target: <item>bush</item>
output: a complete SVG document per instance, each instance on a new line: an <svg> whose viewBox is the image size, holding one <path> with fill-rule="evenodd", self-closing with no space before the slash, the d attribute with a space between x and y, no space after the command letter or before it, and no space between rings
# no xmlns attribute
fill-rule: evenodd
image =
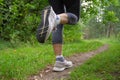
<svg viewBox="0 0 120 80"><path fill-rule="evenodd" d="M76 41L80 41L82 37L81 26L81 24L79 23L76 25L65 25L64 29L65 27L64 32L64 34L63 39L64 37L64 42L71 42Z"/></svg>
<svg viewBox="0 0 120 80"><path fill-rule="evenodd" d="M36 28L38 25L40 21L40 11L47 5L48 5L47 1L45 0L31 0L33 1L29 0L0 0L0 12L1 10L0 15L0 37L5 40L14 41L18 40L22 41L26 41L31 40L31 36L34 35L35 35Z"/></svg>

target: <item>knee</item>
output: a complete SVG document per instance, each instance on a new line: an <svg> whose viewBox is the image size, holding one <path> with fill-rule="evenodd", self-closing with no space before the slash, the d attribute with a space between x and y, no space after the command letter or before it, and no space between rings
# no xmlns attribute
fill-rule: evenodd
<svg viewBox="0 0 120 80"><path fill-rule="evenodd" d="M78 22L78 18L75 14L69 13L67 13L68 17L68 24L76 24Z"/></svg>

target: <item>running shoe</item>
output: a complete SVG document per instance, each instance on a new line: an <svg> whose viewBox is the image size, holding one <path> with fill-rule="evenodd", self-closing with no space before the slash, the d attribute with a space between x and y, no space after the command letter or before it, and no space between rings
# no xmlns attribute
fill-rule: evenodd
<svg viewBox="0 0 120 80"><path fill-rule="evenodd" d="M42 16L41 23L38 28L37 31L37 36L36 34L37 39L40 43L44 43L49 37L53 29L57 26L56 23L56 15L51 6L47 7L42 11L42 15L41 18Z"/></svg>
<svg viewBox="0 0 120 80"><path fill-rule="evenodd" d="M73 66L72 62L70 61L65 60L64 62L58 61L57 60L53 68L53 71L58 71L59 72L64 70Z"/></svg>

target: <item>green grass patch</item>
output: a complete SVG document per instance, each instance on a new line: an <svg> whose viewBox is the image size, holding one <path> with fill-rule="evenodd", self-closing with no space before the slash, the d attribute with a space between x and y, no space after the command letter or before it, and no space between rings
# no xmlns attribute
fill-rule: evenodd
<svg viewBox="0 0 120 80"><path fill-rule="evenodd" d="M9 80L13 79L22 80L26 80L28 76L32 75L33 74L37 73L47 65L52 64L54 63L55 59L54 53L53 52L52 45L50 44L36 44L32 45L28 44L23 44L20 46L19 46L12 48L9 44L9 42L7 46L7 42L3 42L1 43L0 56L0 79L3 80ZM104 44L101 43L96 41L87 42L89 41L79 41L81 42L70 43L64 44L63 49L64 56L70 56L76 53L85 52L86 52L97 49L99 47Z"/></svg>
<svg viewBox="0 0 120 80"><path fill-rule="evenodd" d="M104 52L100 53L102 54L97 55L93 58L92 58L82 65L76 68L71 74L71 76L69 80L120 80L120 43L116 43L116 41L108 40L105 41L109 42L110 46L108 50ZM104 40L103 42L105 42Z"/></svg>
<svg viewBox="0 0 120 80"><path fill-rule="evenodd" d="M0 50L2 50L11 46L11 43L1 40L0 41Z"/></svg>

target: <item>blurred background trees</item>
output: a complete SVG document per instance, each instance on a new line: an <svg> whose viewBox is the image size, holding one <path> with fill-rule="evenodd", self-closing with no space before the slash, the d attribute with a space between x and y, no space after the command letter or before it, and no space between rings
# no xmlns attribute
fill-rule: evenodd
<svg viewBox="0 0 120 80"><path fill-rule="evenodd" d="M84 21L86 25L84 28L84 38L90 39L93 38L111 38L111 37L113 38L120 39L120 15L119 16L120 10L120 0L108 0L110 1L106 0L93 0L92 4L88 5L90 6L92 5L96 7L94 7L88 8L92 10L90 10L86 9L89 11L86 12L88 16L88 13L90 13L88 17L87 18L88 19ZM83 20L86 19L86 18L83 17ZM84 15L85 13L83 12L82 14ZM94 10L95 12L92 11ZM93 8L95 9L92 9Z"/></svg>

